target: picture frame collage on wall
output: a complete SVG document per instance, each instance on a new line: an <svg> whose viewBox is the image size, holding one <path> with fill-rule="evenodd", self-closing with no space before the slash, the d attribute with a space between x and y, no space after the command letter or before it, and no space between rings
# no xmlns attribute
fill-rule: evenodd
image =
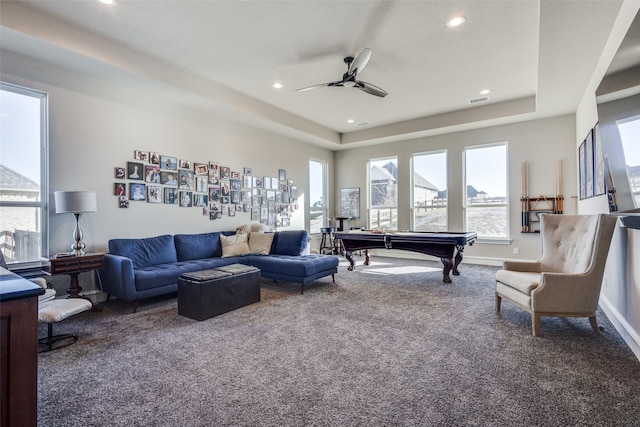
<svg viewBox="0 0 640 427"><path fill-rule="evenodd" d="M579 147L578 154L579 188L579 199L582 200L605 194L606 190L604 157L600 135L599 123L597 123L589 132Z"/></svg>
<svg viewBox="0 0 640 427"><path fill-rule="evenodd" d="M131 201L185 207L197 207L211 220L219 219L223 216L249 215L252 221L258 221L272 227L290 227L290 216L299 209L297 188L292 179L287 179L286 169L279 169L277 177L265 176L253 176L253 168L244 166L241 173L228 166L222 166L217 162L194 162L177 157L164 155L154 152L135 150L132 161L127 161L125 167L119 166L114 168L115 180L113 194L118 197L120 208L128 208Z"/></svg>

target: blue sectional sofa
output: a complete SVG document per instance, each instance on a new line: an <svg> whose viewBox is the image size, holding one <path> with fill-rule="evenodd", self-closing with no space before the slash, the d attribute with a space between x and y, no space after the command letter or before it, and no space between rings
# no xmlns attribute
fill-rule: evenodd
<svg viewBox="0 0 640 427"><path fill-rule="evenodd" d="M331 274L334 283L339 261L337 257L329 255L305 255L308 243L308 234L306 230L290 230L275 232L268 256L251 254L239 256L223 257L222 245L220 235L233 236L236 231L229 231L194 234L163 235L149 238L129 239L113 239L109 241L109 252L105 258L105 267L99 271L103 292L129 302L135 302L134 312L140 299L176 292L178 279L182 273L209 269L236 263L254 266L260 269L262 277L291 282L300 283L302 294L306 284Z"/></svg>

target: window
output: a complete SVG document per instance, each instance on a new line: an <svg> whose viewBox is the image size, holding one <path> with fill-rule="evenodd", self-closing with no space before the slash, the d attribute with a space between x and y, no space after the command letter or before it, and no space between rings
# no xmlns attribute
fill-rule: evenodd
<svg viewBox="0 0 640 427"><path fill-rule="evenodd" d="M616 122L619 129L625 168L631 197L633 208L640 208L640 119L640 115Z"/></svg>
<svg viewBox="0 0 640 427"><path fill-rule="evenodd" d="M47 222L47 172L47 94L5 83L0 83L0 245L0 249L11 268L39 261L42 256L48 253L46 226Z"/></svg>
<svg viewBox="0 0 640 427"><path fill-rule="evenodd" d="M465 222L467 231L476 231L478 238L495 239L507 239L509 236L507 184L507 144L500 144L470 147L465 149L464 156L466 197L465 204Z"/></svg>
<svg viewBox="0 0 640 427"><path fill-rule="evenodd" d="M320 233L320 228L324 227L327 222L328 212L327 181L327 166L326 162L310 160L309 165L309 180L310 228L310 233Z"/></svg>
<svg viewBox="0 0 640 427"><path fill-rule="evenodd" d="M397 175L397 157L392 158L378 159L368 161L369 197L369 228L377 228L397 230Z"/></svg>
<svg viewBox="0 0 640 427"><path fill-rule="evenodd" d="M412 230L434 232L447 230L447 151L440 151L418 154L413 154L412 159L412 177L413 181L412 190Z"/></svg>

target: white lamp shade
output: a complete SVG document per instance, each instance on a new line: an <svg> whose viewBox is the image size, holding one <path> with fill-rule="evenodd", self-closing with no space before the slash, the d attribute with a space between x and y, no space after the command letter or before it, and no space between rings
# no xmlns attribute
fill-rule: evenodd
<svg viewBox="0 0 640 427"><path fill-rule="evenodd" d="M58 191L54 192L56 213L76 213L93 212L97 211L97 206L96 193L91 191Z"/></svg>

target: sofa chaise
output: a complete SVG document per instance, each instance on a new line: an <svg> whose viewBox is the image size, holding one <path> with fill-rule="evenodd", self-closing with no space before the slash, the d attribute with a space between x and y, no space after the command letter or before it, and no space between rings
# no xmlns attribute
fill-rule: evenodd
<svg viewBox="0 0 640 427"><path fill-rule="evenodd" d="M177 292L179 278L183 273L210 269L237 263L259 267L262 277L301 284L301 293L304 293L304 285L331 274L334 284L339 262L337 257L329 255L308 254L308 234L306 230L289 230L272 233L248 233L243 235L230 231L190 234L162 235L148 238L128 239L113 239L109 241L109 252L105 257L105 267L99 271L102 290L110 296L114 296L128 302L136 302L133 309L134 313L141 299ZM241 238L246 242L240 250L238 246L230 246L229 241ZM262 243L262 248L254 249L253 241Z"/></svg>

